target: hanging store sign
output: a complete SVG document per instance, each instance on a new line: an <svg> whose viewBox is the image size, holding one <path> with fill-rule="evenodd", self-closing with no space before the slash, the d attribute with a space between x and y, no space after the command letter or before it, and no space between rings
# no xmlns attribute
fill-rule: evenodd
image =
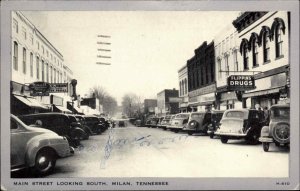
<svg viewBox="0 0 300 191"><path fill-rule="evenodd" d="M50 84L46 82L34 82L29 85L29 88L31 92L30 93L31 96L49 96Z"/></svg>
<svg viewBox="0 0 300 191"><path fill-rule="evenodd" d="M52 83L50 84L50 88L49 92L52 93L67 93L68 91L68 83Z"/></svg>
<svg viewBox="0 0 300 191"><path fill-rule="evenodd" d="M231 75L233 76L229 76L227 80L228 89L232 91L242 91L255 89L255 81L254 76L248 75Z"/></svg>

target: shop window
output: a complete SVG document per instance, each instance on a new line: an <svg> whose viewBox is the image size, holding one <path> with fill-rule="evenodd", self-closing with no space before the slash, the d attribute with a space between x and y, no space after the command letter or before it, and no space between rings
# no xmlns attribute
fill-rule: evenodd
<svg viewBox="0 0 300 191"><path fill-rule="evenodd" d="M22 64L23 62L22 66L23 64L23 73L26 74L26 50L27 49L23 48L23 59Z"/></svg>
<svg viewBox="0 0 300 191"><path fill-rule="evenodd" d="M14 41L14 48L13 63L13 68L16 70L18 70L18 43Z"/></svg>

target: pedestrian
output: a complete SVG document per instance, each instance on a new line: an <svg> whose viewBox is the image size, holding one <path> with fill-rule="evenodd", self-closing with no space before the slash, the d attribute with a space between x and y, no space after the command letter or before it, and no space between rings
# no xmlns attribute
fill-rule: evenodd
<svg viewBox="0 0 300 191"><path fill-rule="evenodd" d="M266 125L268 125L269 119L269 112L268 107L264 107L263 109L264 115L265 126Z"/></svg>

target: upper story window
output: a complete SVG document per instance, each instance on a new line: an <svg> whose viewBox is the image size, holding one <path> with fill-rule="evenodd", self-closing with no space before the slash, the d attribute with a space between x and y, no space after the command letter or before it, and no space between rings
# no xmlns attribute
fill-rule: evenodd
<svg viewBox="0 0 300 191"><path fill-rule="evenodd" d="M23 65L23 73L26 74L26 50L27 49L23 48L23 63L22 61Z"/></svg>
<svg viewBox="0 0 300 191"><path fill-rule="evenodd" d="M50 66L50 83L53 83L53 75L52 66Z"/></svg>
<svg viewBox="0 0 300 191"><path fill-rule="evenodd" d="M184 82L185 80L185 94L187 94L188 88L187 89L188 84L187 83L187 79L185 78Z"/></svg>
<svg viewBox="0 0 300 191"><path fill-rule="evenodd" d="M49 57L49 53L47 49L46 52L47 57Z"/></svg>
<svg viewBox="0 0 300 191"><path fill-rule="evenodd" d="M233 53L234 66L234 70L237 71L238 71L238 63L237 54L237 50L234 50Z"/></svg>
<svg viewBox="0 0 300 191"><path fill-rule="evenodd" d="M49 82L49 70L48 63L46 63L46 82Z"/></svg>
<svg viewBox="0 0 300 191"><path fill-rule="evenodd" d="M225 65L225 71L227 72L225 72L228 77L229 73L229 55L227 55L224 57Z"/></svg>
<svg viewBox="0 0 300 191"><path fill-rule="evenodd" d="M285 24L283 20L283 19L276 17L278 18L275 18L273 23L272 26L272 32L274 36L275 34L275 52L276 58L283 56L282 48L283 42L283 38L282 38L285 32Z"/></svg>
<svg viewBox="0 0 300 191"><path fill-rule="evenodd" d="M30 76L33 77L33 54L31 51L30 56Z"/></svg>
<svg viewBox="0 0 300 191"><path fill-rule="evenodd" d="M25 40L27 39L27 33L25 28L23 26L22 29L22 35Z"/></svg>
<svg viewBox="0 0 300 191"><path fill-rule="evenodd" d="M44 68L45 67L44 64L44 60L42 60L42 81L44 82L45 81L45 77Z"/></svg>
<svg viewBox="0 0 300 191"><path fill-rule="evenodd" d="M37 46L38 50L40 49L40 45L38 41L36 41Z"/></svg>
<svg viewBox="0 0 300 191"><path fill-rule="evenodd" d="M16 70L18 70L18 44L15 40L14 42L14 46L13 59L13 68Z"/></svg>
<svg viewBox="0 0 300 191"><path fill-rule="evenodd" d="M18 32L18 24L17 20L13 19L13 29L17 34Z"/></svg>
<svg viewBox="0 0 300 191"><path fill-rule="evenodd" d="M40 71L39 66L39 57L36 57L36 73L37 79L39 79L39 75Z"/></svg>
<svg viewBox="0 0 300 191"><path fill-rule="evenodd" d="M248 70L249 68L249 64L248 49L248 40L244 38L243 40L242 38L242 41L240 45L240 51L243 57L243 66L244 70Z"/></svg>
<svg viewBox="0 0 300 191"><path fill-rule="evenodd" d="M252 42L252 55L253 67L257 67L258 65L258 43L257 39L253 39Z"/></svg>
<svg viewBox="0 0 300 191"><path fill-rule="evenodd" d="M218 72L218 79L222 78L222 73L221 62L221 58L217 58Z"/></svg>
<svg viewBox="0 0 300 191"><path fill-rule="evenodd" d="M262 34L262 39L263 55L263 60L265 64L267 62L270 61L270 39L269 35L270 35L269 31L264 31Z"/></svg>
<svg viewBox="0 0 300 191"><path fill-rule="evenodd" d="M44 54L44 50L45 51L43 46L41 46L42 50L43 55Z"/></svg>

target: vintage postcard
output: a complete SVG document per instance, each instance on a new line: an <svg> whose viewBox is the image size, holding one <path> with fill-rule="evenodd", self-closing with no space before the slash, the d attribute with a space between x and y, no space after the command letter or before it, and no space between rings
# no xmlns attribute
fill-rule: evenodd
<svg viewBox="0 0 300 191"><path fill-rule="evenodd" d="M299 28L299 1L57 1L3 1L1 5L1 190L189 190L268 189L276 190L299 189Z"/></svg>

